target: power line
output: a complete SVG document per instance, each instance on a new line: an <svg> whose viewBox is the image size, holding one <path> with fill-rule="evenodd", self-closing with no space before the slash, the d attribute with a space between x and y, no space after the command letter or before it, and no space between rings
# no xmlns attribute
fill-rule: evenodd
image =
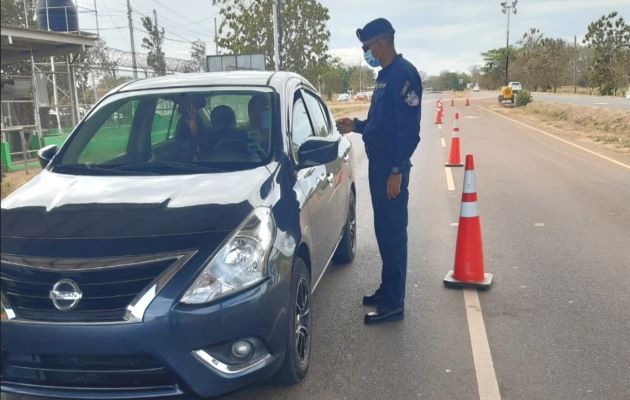
<svg viewBox="0 0 630 400"><path fill-rule="evenodd" d="M167 13L162 13L160 17L163 21L163 27L164 25L166 30L178 30L189 34L193 34L202 37L206 37L209 41L213 40L211 36L206 32L202 32L185 27L180 20L175 20ZM137 6L139 2L136 2L136 6L132 10L139 14L143 16L147 16L150 14L145 11L139 10ZM175 14L169 7L163 7L171 12ZM195 21L187 22L184 24L189 25ZM196 23L202 22L204 19L194 22ZM164 24L165 19L168 24ZM155 2L157 3L163 6L161 3ZM213 17L208 17L208 19Z"/></svg>

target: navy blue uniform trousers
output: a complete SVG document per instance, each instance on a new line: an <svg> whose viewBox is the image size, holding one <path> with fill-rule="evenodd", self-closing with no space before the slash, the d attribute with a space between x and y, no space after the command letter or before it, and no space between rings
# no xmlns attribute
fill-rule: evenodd
<svg viewBox="0 0 630 400"><path fill-rule="evenodd" d="M385 297L388 306L400 306L404 305L406 281L407 257L407 240L408 202L409 194L408 190L410 171L409 162L402 170L402 180L400 193L395 199L387 199L387 181L391 171L391 160L369 159L369 184L373 209L375 233L382 260L381 286L376 292Z"/></svg>

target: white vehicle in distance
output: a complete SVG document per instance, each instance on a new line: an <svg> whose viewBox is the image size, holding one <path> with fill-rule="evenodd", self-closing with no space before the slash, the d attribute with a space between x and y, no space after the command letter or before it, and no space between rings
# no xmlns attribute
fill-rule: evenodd
<svg viewBox="0 0 630 400"><path fill-rule="evenodd" d="M509 82L508 86L510 86L514 92L522 90L522 86L520 82L514 81L513 82Z"/></svg>
<svg viewBox="0 0 630 400"><path fill-rule="evenodd" d="M479 86L477 83L473 86L472 91L475 92L479 92L480 90Z"/></svg>
<svg viewBox="0 0 630 400"><path fill-rule="evenodd" d="M336 101L350 101L351 98L349 94L347 93L343 93L338 95Z"/></svg>

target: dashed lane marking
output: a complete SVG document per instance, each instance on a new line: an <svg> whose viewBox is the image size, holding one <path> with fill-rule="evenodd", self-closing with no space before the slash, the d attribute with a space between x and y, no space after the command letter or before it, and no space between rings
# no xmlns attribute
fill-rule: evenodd
<svg viewBox="0 0 630 400"><path fill-rule="evenodd" d="M601 154L578 145L569 141L547 132L503 115L492 110L486 109L484 110L494 114L495 114L514 123L521 125L538 132L546 135L557 140L586 152L595 156L599 157L612 163L626 168L630 170L630 165L618 161L608 157Z"/></svg>
<svg viewBox="0 0 630 400"><path fill-rule="evenodd" d="M445 167L445 172L446 176L447 186L448 191L454 191L455 189L454 181L451 169L450 167Z"/></svg>
<svg viewBox="0 0 630 400"><path fill-rule="evenodd" d="M473 289L464 289L464 297L470 337L473 356L480 400L501 400L498 384L490 350L481 308L478 296L477 291Z"/></svg>
<svg viewBox="0 0 630 400"><path fill-rule="evenodd" d="M441 145L443 148L446 147L445 139L443 138L441 138Z"/></svg>

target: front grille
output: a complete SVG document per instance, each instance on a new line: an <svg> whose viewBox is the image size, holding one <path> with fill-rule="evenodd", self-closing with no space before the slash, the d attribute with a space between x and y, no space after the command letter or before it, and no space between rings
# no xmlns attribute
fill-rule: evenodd
<svg viewBox="0 0 630 400"><path fill-rule="evenodd" d="M112 322L125 320L128 307L133 305L146 292L149 287L156 286L155 294L188 258L183 254L169 254L158 256L141 256L112 259L87 260L83 259L56 260L39 258L26 259L2 255L0 276L2 293L19 319L49 322ZM82 297L73 309L64 311L56 308L50 296L53 285L63 279L70 279L76 283L82 292Z"/></svg>
<svg viewBox="0 0 630 400"><path fill-rule="evenodd" d="M147 355L125 356L68 356L7 353L3 355L1 377L2 383L9 383L61 388L99 389L139 389L174 388L176 384L169 373L156 359Z"/></svg>

